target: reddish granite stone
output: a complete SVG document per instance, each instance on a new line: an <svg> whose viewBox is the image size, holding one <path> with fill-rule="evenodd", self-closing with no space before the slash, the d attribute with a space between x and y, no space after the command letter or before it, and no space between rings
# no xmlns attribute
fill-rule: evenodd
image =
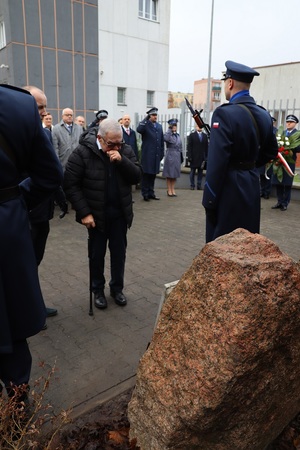
<svg viewBox="0 0 300 450"><path fill-rule="evenodd" d="M136 386L128 410L131 437L136 438L141 450L160 450L169 449L192 450L261 450L277 436L288 422L300 411L300 269L298 264L281 252L277 246L263 236L239 229L206 245L170 294L163 307L151 344L139 364Z"/></svg>

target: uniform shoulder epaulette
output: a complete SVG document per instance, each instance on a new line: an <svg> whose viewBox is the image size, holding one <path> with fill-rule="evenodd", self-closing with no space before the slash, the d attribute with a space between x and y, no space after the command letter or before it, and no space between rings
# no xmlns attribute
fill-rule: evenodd
<svg viewBox="0 0 300 450"><path fill-rule="evenodd" d="M17 91L31 95L31 93L30 92L19 87L14 86L6 84L0 84L0 87L2 87Z"/></svg>

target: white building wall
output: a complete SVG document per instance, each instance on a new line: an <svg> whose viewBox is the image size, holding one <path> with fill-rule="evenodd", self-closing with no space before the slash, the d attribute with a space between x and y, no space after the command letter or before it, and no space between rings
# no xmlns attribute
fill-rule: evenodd
<svg viewBox="0 0 300 450"><path fill-rule="evenodd" d="M260 77L255 77L250 91L258 102L263 101L276 99L278 101L286 102L287 100L292 101L296 98L300 100L300 62L261 67L254 68L260 73Z"/></svg>
<svg viewBox="0 0 300 450"><path fill-rule="evenodd" d="M154 91L154 104L159 110L159 114L167 112L168 102L168 75L169 53L170 5L170 0L158 0L158 22L138 18L139 6L138 0L99 0L99 108L107 109L110 117L119 118L125 113L130 114L133 121L135 113L144 114L147 109L147 90ZM126 105L117 105L117 87L126 88Z"/></svg>
<svg viewBox="0 0 300 450"><path fill-rule="evenodd" d="M273 115L278 119L276 125L276 127L284 123L287 114L294 114L300 118L300 62L292 62L290 63L260 67L254 67L260 74L260 76L254 78L250 90L250 95L252 95L258 104L264 106ZM222 103L226 102L224 91L224 83L222 83Z"/></svg>

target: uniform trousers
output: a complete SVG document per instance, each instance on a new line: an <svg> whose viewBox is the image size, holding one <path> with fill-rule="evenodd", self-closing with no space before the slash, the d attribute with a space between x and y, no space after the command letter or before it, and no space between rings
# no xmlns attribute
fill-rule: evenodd
<svg viewBox="0 0 300 450"><path fill-rule="evenodd" d="M29 381L32 363L32 359L30 351L26 339L13 343L13 349L12 353L4 354L0 354L0 378L9 392L9 388L11 385L18 386L24 384L28 384Z"/></svg>
<svg viewBox="0 0 300 450"><path fill-rule="evenodd" d="M280 205L287 207L291 199L291 192L292 188L291 186L278 184L279 185L276 185L277 200Z"/></svg>
<svg viewBox="0 0 300 450"><path fill-rule="evenodd" d="M127 224L123 216L115 218L111 218L106 221L105 231L102 231L97 228L93 228L88 230L89 255L90 273L92 289L94 293L103 291L105 286L105 277L104 273L105 267L105 257L108 243L108 245L110 252L110 266L111 278L109 284L111 292L117 293L122 291L124 286L124 277L127 242Z"/></svg>
<svg viewBox="0 0 300 450"><path fill-rule="evenodd" d="M150 198L154 196L155 195L154 190L154 185L156 177L156 174L153 174L143 173L141 185L141 190L142 196L146 198Z"/></svg>
<svg viewBox="0 0 300 450"><path fill-rule="evenodd" d="M49 221L42 221L44 222L32 223L31 224L31 233L33 244L35 254L38 267L41 262L43 258L45 250L47 239L50 229Z"/></svg>

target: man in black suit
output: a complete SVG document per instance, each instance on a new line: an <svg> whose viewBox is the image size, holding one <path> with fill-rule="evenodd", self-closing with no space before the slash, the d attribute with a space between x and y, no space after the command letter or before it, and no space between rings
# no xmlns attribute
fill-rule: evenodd
<svg viewBox="0 0 300 450"><path fill-rule="evenodd" d="M63 176L61 166L50 142L43 129L35 100L27 91L10 86L0 85L0 92L0 210L0 370L0 378L10 396L14 394L14 386L27 385L30 377L32 358L26 339L38 333L45 323L46 311L39 283L37 267L30 231L28 212L51 195L61 185ZM27 178L19 183L23 173L29 174ZM18 125L16 133L16 122Z"/></svg>
<svg viewBox="0 0 300 450"><path fill-rule="evenodd" d="M202 132L202 128L196 125L196 131L195 131L189 135L187 143L187 154L190 165L191 170L190 175L190 189L193 190L195 189L195 176L197 170L197 190L200 190L202 181L203 173L203 162L207 160L208 148L208 139L206 134Z"/></svg>
<svg viewBox="0 0 300 450"><path fill-rule="evenodd" d="M127 114L122 117L122 119L123 139L127 145L130 145L134 152L137 159L138 161L139 159L138 154L138 150L136 134L134 130L130 127L131 120L130 116Z"/></svg>

